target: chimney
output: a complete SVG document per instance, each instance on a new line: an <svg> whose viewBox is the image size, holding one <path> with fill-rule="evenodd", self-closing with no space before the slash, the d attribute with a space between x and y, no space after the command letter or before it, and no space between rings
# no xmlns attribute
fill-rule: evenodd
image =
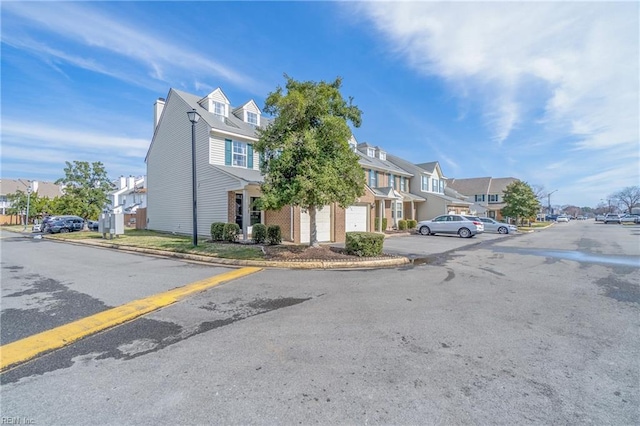
<svg viewBox="0 0 640 426"><path fill-rule="evenodd" d="M126 187L127 183L127 181L125 177L124 176L120 176L119 181L119 188L117 189L124 189Z"/></svg>
<svg viewBox="0 0 640 426"><path fill-rule="evenodd" d="M165 104L165 99L163 98L158 98L154 105L154 131L156 129L162 114Z"/></svg>
<svg viewBox="0 0 640 426"><path fill-rule="evenodd" d="M135 185L135 177L131 175L128 178L127 189L134 189Z"/></svg>

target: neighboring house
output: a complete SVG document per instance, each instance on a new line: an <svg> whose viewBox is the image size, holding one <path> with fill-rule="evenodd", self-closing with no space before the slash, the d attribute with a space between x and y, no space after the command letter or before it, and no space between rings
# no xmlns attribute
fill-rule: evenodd
<svg viewBox="0 0 640 426"><path fill-rule="evenodd" d="M19 179L0 179L0 223L13 223L14 217L7 215L7 210L11 207L11 203L8 200L8 195L21 191L27 194L27 189L30 185L34 194L36 192L39 197L54 198L63 195L63 189L61 186L51 182L44 182L35 180Z"/></svg>
<svg viewBox="0 0 640 426"><path fill-rule="evenodd" d="M447 179L444 175L438 162L433 162L418 164L414 164L402 158L389 154L387 157L392 163L412 173L413 176L410 185L410 191L414 196L419 197L426 202L417 204L417 220L427 220L443 214L464 214L469 212L472 203L467 202L462 195L447 187Z"/></svg>
<svg viewBox="0 0 640 426"><path fill-rule="evenodd" d="M425 202L424 198L411 194L410 187L410 181L413 174L389 161L387 152L377 146L373 146L366 143L358 143L353 136L349 142L352 148L360 157L359 162L365 172L366 190L365 196L361 197L360 202L371 202L373 207L369 219L368 231L382 231L383 218L387 218L387 226L385 230L397 227L397 221L403 219L416 219L416 205Z"/></svg>
<svg viewBox="0 0 640 426"><path fill-rule="evenodd" d="M209 235L211 224L215 222L234 222L239 225L244 239L250 237L253 224L279 225L282 231L283 240L298 243L309 242L309 214L298 207L291 206L275 211L260 211L254 207L261 194L260 186L263 180L259 167L259 156L252 146L258 140L256 130L266 125L269 121L261 116L261 111L252 99L235 109L221 89L217 89L203 97L172 89L166 99L160 98L155 104L155 125L153 138L145 160L147 164L147 229L188 234L193 233L192 212L191 124L186 113L195 109L200 118L195 127L197 198L197 228L200 235ZM316 220L318 241L344 241L346 230L370 230L372 225L370 213L376 197L369 192L350 208L343 209L334 204L317 210Z"/></svg>
<svg viewBox="0 0 640 426"><path fill-rule="evenodd" d="M501 209L505 207L504 198L504 191L508 185L519 180L512 177L502 178L483 177L479 178L457 179L449 179L448 184L453 189L467 197L467 201L474 203L472 207L472 213L477 215L486 216L498 220L503 220Z"/></svg>
<svg viewBox="0 0 640 426"><path fill-rule="evenodd" d="M128 177L121 176L116 183L116 189L110 193L110 200L111 208L114 213L136 213L138 208L146 208L146 195L145 176L139 177L130 176Z"/></svg>

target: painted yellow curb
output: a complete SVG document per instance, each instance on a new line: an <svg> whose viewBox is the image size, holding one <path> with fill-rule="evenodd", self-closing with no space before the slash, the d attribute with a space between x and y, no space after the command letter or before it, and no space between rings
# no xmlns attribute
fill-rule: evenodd
<svg viewBox="0 0 640 426"><path fill-rule="evenodd" d="M133 301L126 304L76 321L5 345L0 348L0 371L32 359L41 354L61 348L90 335L124 323L143 315L174 303L190 295L206 290L222 283L248 275L262 270L262 268L252 267L245 267L199 281L194 283L145 298Z"/></svg>

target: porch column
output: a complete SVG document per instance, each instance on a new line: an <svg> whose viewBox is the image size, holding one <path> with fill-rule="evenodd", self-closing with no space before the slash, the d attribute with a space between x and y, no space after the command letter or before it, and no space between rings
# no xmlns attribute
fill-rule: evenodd
<svg viewBox="0 0 640 426"><path fill-rule="evenodd" d="M242 193L243 197L242 198L242 223L243 241L248 241L248 228L250 221L249 213L249 209L250 199L247 190L245 186Z"/></svg>
<svg viewBox="0 0 640 426"><path fill-rule="evenodd" d="M411 200L411 219L414 220L415 220L415 211L414 202L415 201Z"/></svg>
<svg viewBox="0 0 640 426"><path fill-rule="evenodd" d="M379 203L380 207L379 208L379 227L378 231L381 232L382 232L382 221L384 214L384 200L380 200Z"/></svg>

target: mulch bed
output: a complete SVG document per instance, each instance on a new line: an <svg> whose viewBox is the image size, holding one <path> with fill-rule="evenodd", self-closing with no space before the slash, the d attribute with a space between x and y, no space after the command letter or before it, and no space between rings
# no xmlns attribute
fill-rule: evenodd
<svg viewBox="0 0 640 426"><path fill-rule="evenodd" d="M284 261L350 261L367 260L394 257L386 254L373 258L369 257L360 257L347 254L343 248L324 246L316 247L312 247L301 245L279 245L275 246L264 246L265 255L267 260Z"/></svg>

